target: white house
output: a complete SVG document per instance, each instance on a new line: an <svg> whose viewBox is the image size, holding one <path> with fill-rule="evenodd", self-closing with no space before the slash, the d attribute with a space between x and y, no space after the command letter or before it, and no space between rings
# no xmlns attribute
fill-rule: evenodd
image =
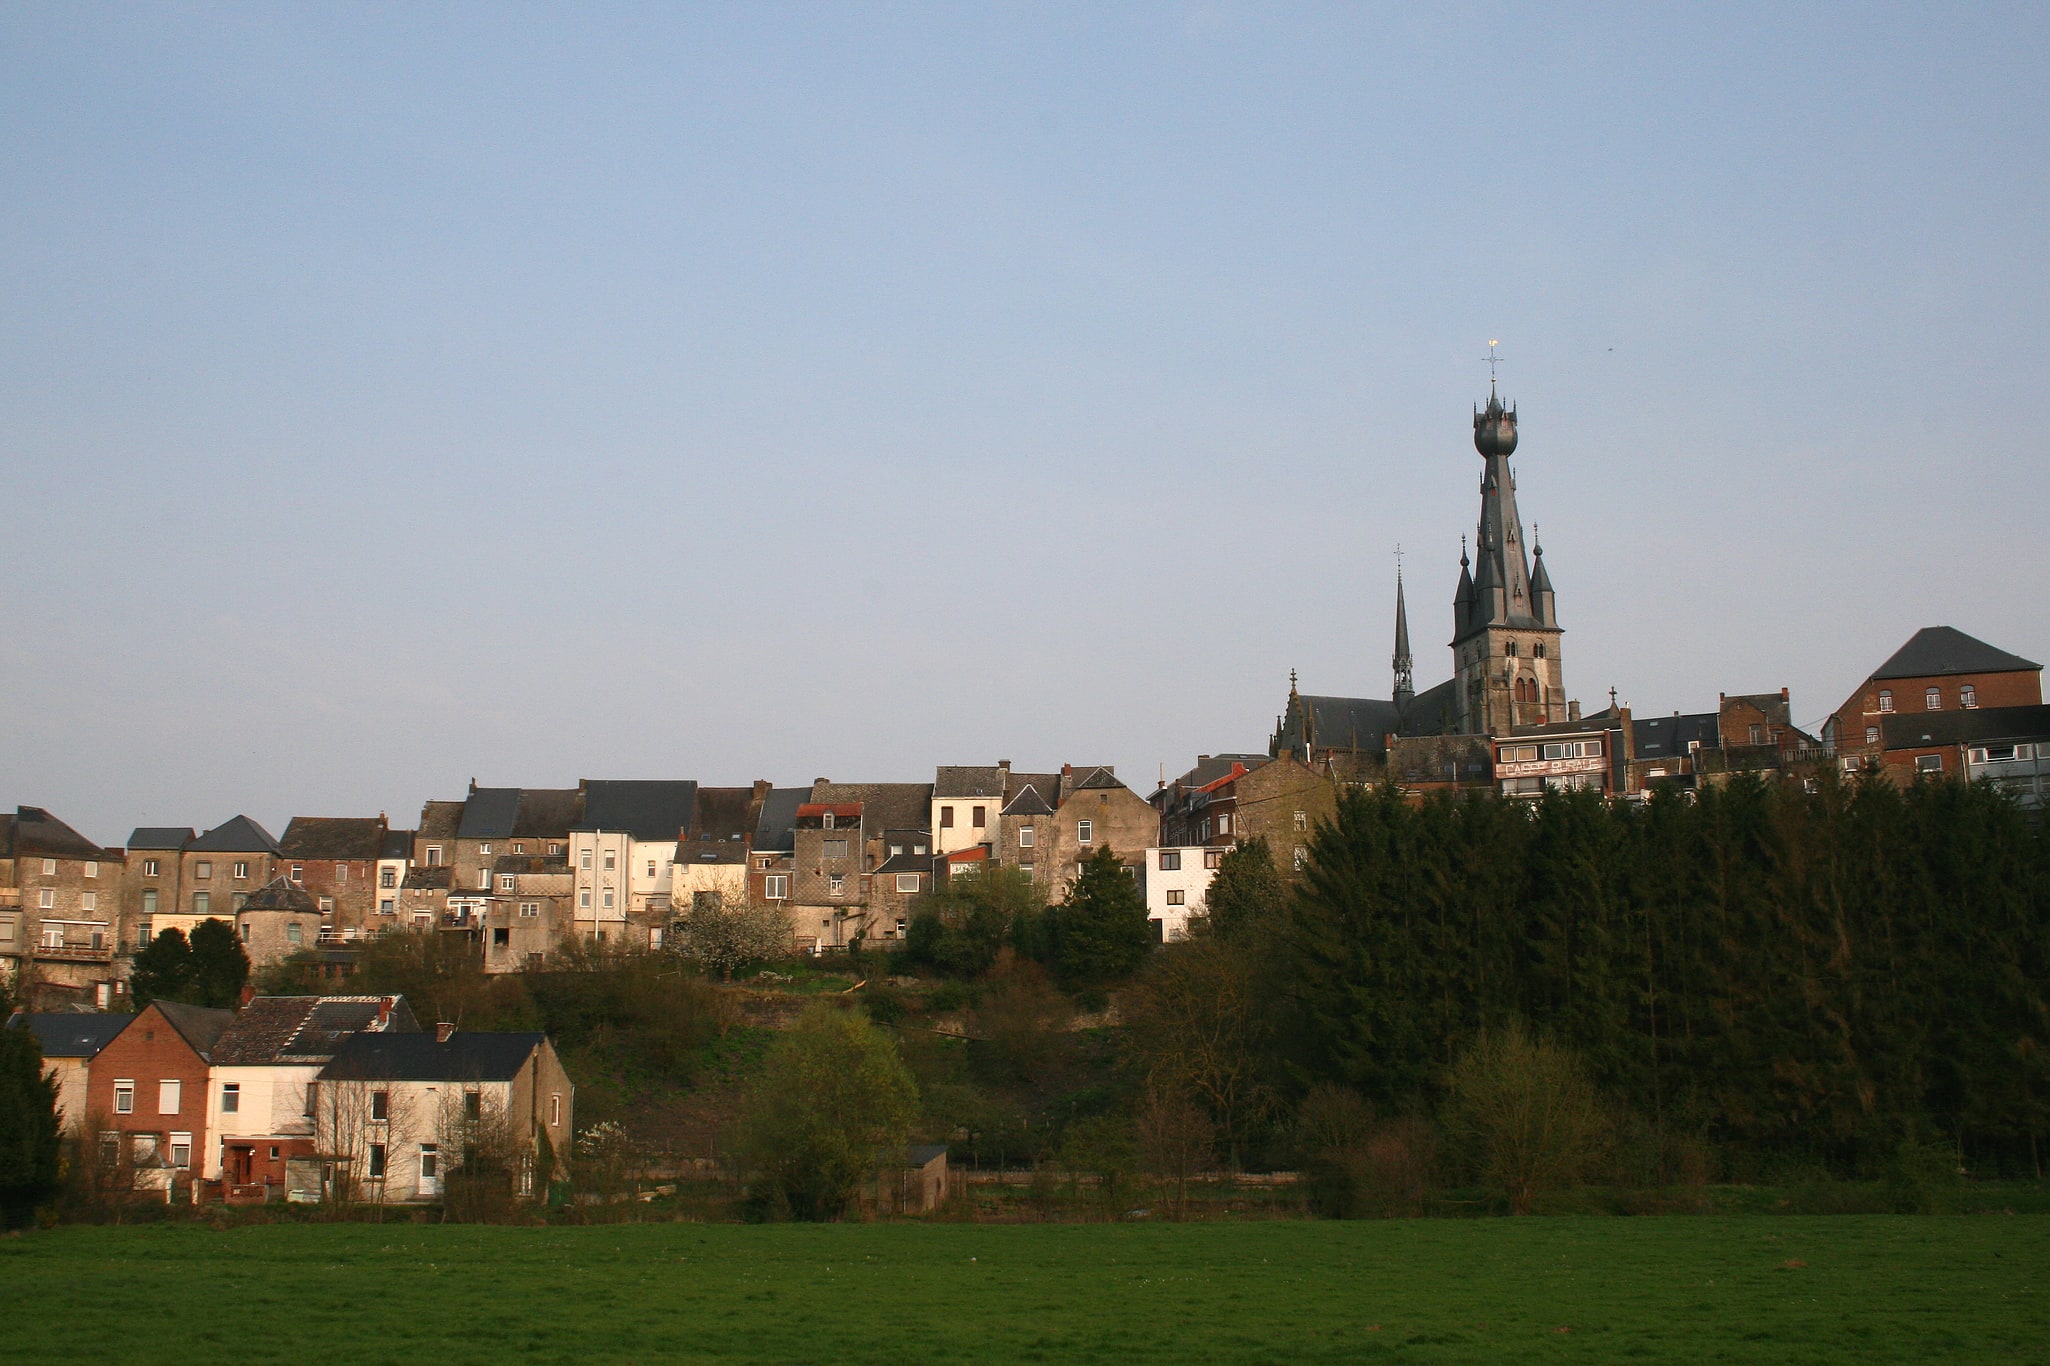
<svg viewBox="0 0 2050 1366"><path fill-rule="evenodd" d="M609 943L634 942L648 947L650 929L667 920L679 833L692 821L698 784L693 781L629 781L585 780L583 820L570 832L570 869L574 877L573 921L577 933Z"/></svg>
<svg viewBox="0 0 2050 1366"><path fill-rule="evenodd" d="M1164 940L1172 941L1186 938L1190 917L1204 915L1207 888L1214 877L1222 850L1199 846L1167 848L1146 849L1145 888L1148 914Z"/></svg>

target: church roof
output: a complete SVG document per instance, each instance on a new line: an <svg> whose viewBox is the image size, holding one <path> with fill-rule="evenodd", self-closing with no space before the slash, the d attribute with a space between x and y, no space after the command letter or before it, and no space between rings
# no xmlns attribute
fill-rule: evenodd
<svg viewBox="0 0 2050 1366"><path fill-rule="evenodd" d="M1924 677L1974 673L2040 670L2043 666L1995 647L1948 626L1922 628L1870 676L1875 680Z"/></svg>

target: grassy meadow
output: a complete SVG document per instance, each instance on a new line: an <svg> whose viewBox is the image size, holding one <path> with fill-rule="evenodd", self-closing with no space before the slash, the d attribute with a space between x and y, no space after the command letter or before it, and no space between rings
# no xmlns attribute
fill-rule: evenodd
<svg viewBox="0 0 2050 1366"><path fill-rule="evenodd" d="M333 1225L67 1227L0 1241L0 1357L14 1362L275 1360L344 1362L663 1361L782 1362L1330 1362L1367 1360L2050 1361L2050 1216L1573 1218L1159 1225L629 1225L577 1228Z"/></svg>

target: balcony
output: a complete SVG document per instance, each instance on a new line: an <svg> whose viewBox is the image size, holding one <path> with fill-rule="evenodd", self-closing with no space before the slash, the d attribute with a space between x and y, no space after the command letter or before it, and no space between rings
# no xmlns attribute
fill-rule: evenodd
<svg viewBox="0 0 2050 1366"><path fill-rule="evenodd" d="M110 945L95 948L88 944L65 944L43 943L35 946L32 957L39 961L92 963L111 963L115 949Z"/></svg>

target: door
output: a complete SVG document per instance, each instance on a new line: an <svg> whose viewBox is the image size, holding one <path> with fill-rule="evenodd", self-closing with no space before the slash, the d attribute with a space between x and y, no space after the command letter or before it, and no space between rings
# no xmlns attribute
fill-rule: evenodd
<svg viewBox="0 0 2050 1366"><path fill-rule="evenodd" d="M424 1198L438 1198L440 1191L438 1145L422 1144L420 1152L417 1194Z"/></svg>

